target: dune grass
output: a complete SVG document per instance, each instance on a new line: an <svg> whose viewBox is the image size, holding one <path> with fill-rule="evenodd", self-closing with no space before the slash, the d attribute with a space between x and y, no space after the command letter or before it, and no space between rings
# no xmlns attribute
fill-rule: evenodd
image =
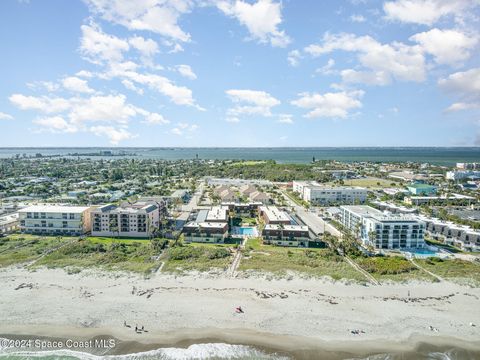
<svg viewBox="0 0 480 360"><path fill-rule="evenodd" d="M181 246L177 246L167 249L162 259L166 263L161 271L166 272L183 273L181 272L190 271L194 270L199 271L208 271L214 269L226 270L229 266L232 260L233 255L230 249L233 245L221 244L205 244L194 243Z"/></svg>
<svg viewBox="0 0 480 360"><path fill-rule="evenodd" d="M379 281L397 281L401 282L411 280L423 280L432 281L436 280L432 276L421 270L405 258L398 256L388 256L383 257L356 257L354 260L359 266L370 274Z"/></svg>
<svg viewBox="0 0 480 360"><path fill-rule="evenodd" d="M240 265L239 270L252 270L270 272L280 276L285 275L287 271L293 271L317 277L328 276L336 280L343 279L351 279L363 282L365 281L365 277L354 269L340 256L330 249L306 249L279 247L271 245L263 245L260 239L249 239L247 243L243 258Z"/></svg>
<svg viewBox="0 0 480 360"><path fill-rule="evenodd" d="M471 280L478 285L480 284L480 263L476 263L459 259L449 260L445 260L437 258L429 258L425 259L416 259L415 261L421 266L439 276L446 279L463 282Z"/></svg>
<svg viewBox="0 0 480 360"><path fill-rule="evenodd" d="M159 266L159 262L153 258L159 255L159 252L155 250L149 241L122 240L110 239L107 241L100 239L87 239L79 240L60 249L44 257L35 264L35 267L41 266L45 266L49 268L75 268L77 269L99 267L105 270L119 270L136 272L141 273L147 273Z"/></svg>
<svg viewBox="0 0 480 360"><path fill-rule="evenodd" d="M0 239L0 267L4 267L16 264L27 263L35 260L48 251L56 248L69 240L68 238L52 237L37 236L25 234L14 234Z"/></svg>

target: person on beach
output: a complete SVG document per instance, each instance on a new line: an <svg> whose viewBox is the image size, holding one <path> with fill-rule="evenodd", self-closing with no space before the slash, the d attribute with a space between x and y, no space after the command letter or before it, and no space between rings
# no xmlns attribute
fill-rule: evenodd
<svg viewBox="0 0 480 360"><path fill-rule="evenodd" d="M243 308L242 310L241 306L239 306L235 309L237 313L244 313Z"/></svg>

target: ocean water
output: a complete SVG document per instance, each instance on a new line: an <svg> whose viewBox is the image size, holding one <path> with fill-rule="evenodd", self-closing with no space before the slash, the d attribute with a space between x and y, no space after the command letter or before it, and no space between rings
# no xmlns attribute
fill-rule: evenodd
<svg viewBox="0 0 480 360"><path fill-rule="evenodd" d="M271 351L267 352L249 345L236 345L221 343L204 343L200 344L193 344L185 348L173 347L166 347L148 351L119 355L98 355L66 349L51 351L17 351L10 349L0 349L0 360L7 360L228 360L327 360L479 360L480 350L474 352L458 348L443 349L439 351L434 347L427 344L420 344L416 350L402 353L385 353L363 356L346 355L342 353L336 353L310 350L306 351L293 351L288 355L276 353Z"/></svg>
<svg viewBox="0 0 480 360"><path fill-rule="evenodd" d="M426 162L439 165L453 165L457 162L480 162L480 147L434 147L331 147L325 148L317 147L309 148L293 147L291 148L0 148L0 158L9 158L18 154L22 155L33 156L37 153L47 156L56 155L66 156L73 153L84 154L109 150L115 153L123 152L127 156L134 155L141 158L171 160L194 159L198 155L198 159L221 159L274 160L280 163L311 163L313 156L317 160L335 160L348 162L357 161L400 162L410 161L422 163Z"/></svg>

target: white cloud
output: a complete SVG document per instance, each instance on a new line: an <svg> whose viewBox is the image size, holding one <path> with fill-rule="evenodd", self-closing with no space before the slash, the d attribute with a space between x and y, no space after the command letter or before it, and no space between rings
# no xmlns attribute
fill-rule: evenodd
<svg viewBox="0 0 480 360"><path fill-rule="evenodd" d="M110 126L93 126L88 130L98 136L106 136L109 140L112 145L116 145L120 142L126 140L134 138L136 136L129 132L124 128L117 128Z"/></svg>
<svg viewBox="0 0 480 360"><path fill-rule="evenodd" d="M387 19L397 21L408 23L413 23L425 25L432 25L438 21L443 17L448 16L462 17L463 13L469 8L478 5L478 2L469 0L399 0L395 1L386 1L383 6Z"/></svg>
<svg viewBox="0 0 480 360"><path fill-rule="evenodd" d="M23 110L38 110L45 113L56 113L64 111L70 108L71 106L70 102L64 98L56 97L51 97L43 96L41 97L27 96L20 94L14 94L9 97L10 102L19 108Z"/></svg>
<svg viewBox="0 0 480 360"><path fill-rule="evenodd" d="M315 70L315 72L321 74L325 75L329 75L335 73L335 72L336 71L332 70L335 64L335 60L331 58L327 61L327 64Z"/></svg>
<svg viewBox="0 0 480 360"><path fill-rule="evenodd" d="M31 82L27 83L27 86L32 89L37 90L41 88L42 88L49 92L54 92L60 89L60 85L57 83L49 81L34 81L36 82Z"/></svg>
<svg viewBox="0 0 480 360"><path fill-rule="evenodd" d="M269 0L261 0L251 3L241 0L218 0L217 7L227 15L236 18L242 25L246 26L252 38L262 43L269 43L273 46L284 47L288 45L291 41L284 31L277 28L282 22L282 4Z"/></svg>
<svg viewBox="0 0 480 360"><path fill-rule="evenodd" d="M116 122L126 124L130 118L135 116L137 112L136 108L132 105L126 103L126 97L120 94L121 95L93 96L85 99L75 104L69 114L69 117L72 123L95 122Z"/></svg>
<svg viewBox="0 0 480 360"><path fill-rule="evenodd" d="M9 114L2 112L0 112L0 120L12 120L15 118Z"/></svg>
<svg viewBox="0 0 480 360"><path fill-rule="evenodd" d="M366 21L366 18L362 15L358 14L355 14L351 15L350 18L349 18L351 22L362 23Z"/></svg>
<svg viewBox="0 0 480 360"><path fill-rule="evenodd" d="M108 0L85 0L89 7L91 12L99 15L105 20L122 25L131 30L145 30L154 32L177 41L181 41L185 42L190 40L190 35L181 29L178 24L178 20L181 15L190 12L194 2L190 0L139 0L135 1L127 0L118 0L114 1Z"/></svg>
<svg viewBox="0 0 480 360"><path fill-rule="evenodd" d="M89 78L93 77L94 74L92 72L85 70L80 70L82 71L78 71L75 75L75 76L80 77Z"/></svg>
<svg viewBox="0 0 480 360"><path fill-rule="evenodd" d="M293 124L292 114L279 114L278 118L278 122L280 123L287 124Z"/></svg>
<svg viewBox="0 0 480 360"><path fill-rule="evenodd" d="M148 113L150 114L146 115L146 122L150 124L166 124L170 123L170 121L164 118L161 114L155 113Z"/></svg>
<svg viewBox="0 0 480 360"><path fill-rule="evenodd" d="M175 135L182 136L187 132L191 133L197 130L199 126L195 124L192 124L184 123L181 122L177 124L177 126L171 129L170 132Z"/></svg>
<svg viewBox="0 0 480 360"><path fill-rule="evenodd" d="M42 126L46 131L55 132L60 132L73 133L78 131L77 127L67 122L63 117L59 116L54 116L50 117L40 118L33 120L33 123Z"/></svg>
<svg viewBox="0 0 480 360"><path fill-rule="evenodd" d="M234 123L239 123L240 121L241 120L237 117L231 116L232 117L228 117L224 120L227 122Z"/></svg>
<svg viewBox="0 0 480 360"><path fill-rule="evenodd" d="M418 33L410 37L410 40L420 44L424 51L434 56L435 61L440 64L445 64L454 65L462 62L466 60L470 57L470 53L474 48L478 41L476 37L471 37L457 30L442 30L435 28L426 32Z"/></svg>
<svg viewBox="0 0 480 360"><path fill-rule="evenodd" d="M298 50L293 50L288 53L288 55L287 60L291 66L298 66L299 62L299 61L302 57L300 51Z"/></svg>
<svg viewBox="0 0 480 360"><path fill-rule="evenodd" d="M155 54L159 52L158 44L154 40L150 39L146 39L140 36L136 36L129 38L128 43L140 53L143 61L148 64L152 66L152 59Z"/></svg>
<svg viewBox="0 0 480 360"><path fill-rule="evenodd" d="M362 107L362 102L358 99L363 96L364 92L360 90L347 92L345 91L333 93L328 93L322 94L305 92L299 94L299 99L292 101L292 104L301 108L310 110L304 117L311 118L322 117L345 118L348 116L350 111Z"/></svg>
<svg viewBox="0 0 480 360"><path fill-rule="evenodd" d="M104 33L98 25L92 22L88 25L81 25L82 34L80 48L81 54L89 61L96 64L115 62L119 62L123 60L123 53L130 49L128 42L113 35Z"/></svg>
<svg viewBox="0 0 480 360"><path fill-rule="evenodd" d="M124 79L121 81L124 86L128 89L133 91L139 94L139 95L143 95L144 94L144 90L143 89L136 86L135 85L133 82L127 79Z"/></svg>
<svg viewBox="0 0 480 360"><path fill-rule="evenodd" d="M194 73L192 69L189 65L182 64L176 66L177 71L183 76L189 79L193 80L197 79L197 77L195 73Z"/></svg>
<svg viewBox="0 0 480 360"><path fill-rule="evenodd" d="M272 96L268 93L263 91L250 90L246 89L244 90L232 89L225 92L233 102L237 104L236 106L228 110L228 117L237 117L240 115L252 115L271 116L271 108L280 104L280 101Z"/></svg>
<svg viewBox="0 0 480 360"><path fill-rule="evenodd" d="M86 93L92 93L95 91L89 87L87 81L74 76L70 76L72 77L67 77L62 80L62 84L64 88L68 90L73 92Z"/></svg>
<svg viewBox="0 0 480 360"><path fill-rule="evenodd" d="M186 87L177 85L167 78L160 75L148 73L141 73L136 71L137 65L131 61L123 63L112 64L107 72L103 76L106 78L110 78L117 77L128 80L131 82L143 85L161 93L170 98L173 103L180 105L193 106L200 110L205 110L197 105L193 98L192 91ZM126 86L130 85L128 82Z"/></svg>
<svg viewBox="0 0 480 360"><path fill-rule="evenodd" d="M457 97L459 101L452 104L446 111L456 111L480 108L480 68L473 68L463 72L457 72L450 75L446 78L440 79L438 83L441 88Z"/></svg>
<svg viewBox="0 0 480 360"><path fill-rule="evenodd" d="M421 46L409 46L402 43L396 42L389 44L382 44L369 36L357 36L353 34L342 33L337 35L332 35L328 33L325 34L321 45L313 44L305 48L305 51L313 56L320 56L338 50L358 53L357 57L359 62L366 69L359 71L352 69L344 73L345 76L344 81L355 82L366 82L371 84L384 85L390 83L393 78L398 80L419 82L424 80L426 76L425 58Z"/></svg>

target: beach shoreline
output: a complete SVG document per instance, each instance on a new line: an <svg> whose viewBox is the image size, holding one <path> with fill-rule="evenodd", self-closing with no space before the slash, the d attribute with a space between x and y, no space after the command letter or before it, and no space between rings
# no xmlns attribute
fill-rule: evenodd
<svg viewBox="0 0 480 360"><path fill-rule="evenodd" d="M404 284L365 285L322 279L291 277L279 279L252 276L236 278L204 273L181 276L160 273L148 278L132 274L86 270L71 275L61 269L38 269L32 272L20 266L0 270L1 285L0 301L0 337L11 339L45 337L49 339L72 339L113 338L119 342L112 354L125 354L152 350L162 347L187 347L193 344L210 343L243 344L301 359L311 359L314 354L323 353L325 359L335 359L387 352L414 352L421 346L438 349L457 348L474 352L480 356L480 315L476 310L480 304L480 289L448 282L437 283L415 282ZM149 332L135 333L134 326L143 327ZM239 314L233 309L241 305L245 313Z"/></svg>
<svg viewBox="0 0 480 360"><path fill-rule="evenodd" d="M351 341L326 341L316 338L300 337L256 332L243 329L226 330L222 329L184 329L166 333L153 332L140 339L134 336L116 337L121 335L113 329L53 328L43 327L13 327L10 334L0 334L0 338L14 340L25 340L48 342L63 342L63 347L15 349L19 352L48 351L66 350L96 355L123 355L147 353L162 348L187 348L192 345L199 344L218 344L241 345L254 347L266 354L273 354L289 358L307 360L320 358L331 360L368 356L376 354L414 354L420 351L427 352L445 352L451 349L459 349L475 356L480 356L480 341L466 341L453 337L448 338L423 336L414 333L410 338L399 341L380 339L364 341L360 339ZM101 340L109 341L114 340L115 346L107 350L93 347L89 348L66 346L67 341L94 343Z"/></svg>

